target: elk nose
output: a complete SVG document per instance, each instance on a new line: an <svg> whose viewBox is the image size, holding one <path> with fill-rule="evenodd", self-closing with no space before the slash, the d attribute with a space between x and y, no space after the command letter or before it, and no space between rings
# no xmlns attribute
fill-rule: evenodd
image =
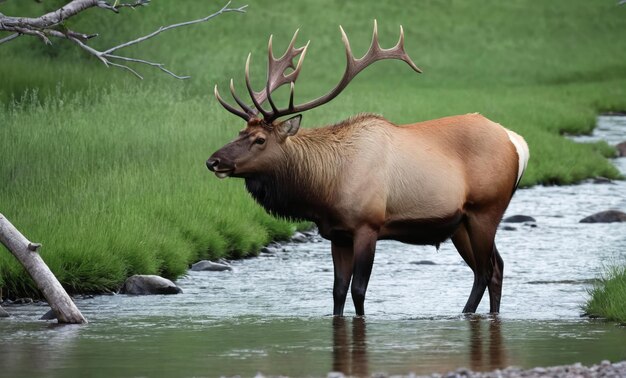
<svg viewBox="0 0 626 378"><path fill-rule="evenodd" d="M209 158L206 163L207 166L209 170L213 171L217 168L220 163L220 159L218 158Z"/></svg>

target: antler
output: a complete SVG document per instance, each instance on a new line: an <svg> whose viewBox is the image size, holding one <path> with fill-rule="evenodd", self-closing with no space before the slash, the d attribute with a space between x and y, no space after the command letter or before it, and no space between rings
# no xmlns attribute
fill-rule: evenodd
<svg viewBox="0 0 626 378"><path fill-rule="evenodd" d="M375 19L372 41L369 49L363 57L356 59L352 53L348 37L341 26L342 39L345 46L347 62L345 71L341 80L329 93L301 105L294 106L293 102L295 82L298 76L310 41L304 46L299 48L293 48L298 31L296 31L288 48L284 55L277 60L274 56L272 50L272 37L270 36L268 47L268 72L266 86L262 92L255 92L250 85L249 72L250 54L246 62L245 76L247 88L256 109L249 107L235 95L234 89L231 78L231 93L243 111L236 109L224 101L220 96L215 85L215 94L219 102L230 112L243 118L248 121L255 117L260 112L267 124L280 117L312 109L330 101L342 92L354 77L368 66L377 61L387 59L397 59L405 62L418 73L422 72L410 58L404 49L404 34L402 26L400 26L400 36L396 45L389 49L381 48L378 39L377 23ZM290 98L288 108L278 110L271 97L271 93L279 87L288 83L290 84ZM269 101L271 108L270 112L261 106L265 100ZM293 66L293 59L301 54L297 66ZM294 70L285 76L284 71L291 67Z"/></svg>
<svg viewBox="0 0 626 378"><path fill-rule="evenodd" d="M294 47L299 30L296 30L288 47L284 54L278 59L274 57L272 43L273 35L270 36L268 44L268 69L266 85L262 91L258 92L254 91L250 83L249 70L251 52L247 58L245 68L245 79L247 88L255 109L245 104L235 93L232 77L230 83L230 88L231 94L243 111L236 109L222 99L216 85L214 90L216 98L230 112L248 121L257 116L260 111L265 120L274 120L273 114L278 111L271 97L271 93L282 85L289 83L294 83L298 76L310 41L304 46L297 48ZM270 103L271 111L265 109L261 106L267 99ZM292 60L299 55L301 56L296 66ZM293 71L286 75L285 72L290 67ZM292 104L293 98L290 103Z"/></svg>

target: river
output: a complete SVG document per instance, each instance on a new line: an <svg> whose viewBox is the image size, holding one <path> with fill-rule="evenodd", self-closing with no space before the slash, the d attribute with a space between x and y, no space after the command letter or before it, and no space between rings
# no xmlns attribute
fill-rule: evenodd
<svg viewBox="0 0 626 378"><path fill-rule="evenodd" d="M439 249L383 241L378 244L375 264L367 295L365 318L354 318L350 297L346 306L346 318L332 318L332 265L329 243L320 239L315 242L285 245L283 250L232 263L232 272L191 272L176 282L185 291L182 295L137 297L121 295L108 295L77 299L78 306L91 323L79 326L61 326L37 320L49 308L38 304L6 307L13 317L0 320L0 376L13 377L58 376L128 377L145 376L253 376L258 372L268 375L324 376L332 370L360 376L380 372L395 374L443 372L465 367L480 371L511 366L527 367L626 359L626 328L580 316L593 281L610 265L626 262L626 223L580 224L580 218L610 208L626 210L626 182L543 187L518 190L506 215L523 214L536 218L535 223L511 224L499 230L496 242L506 265L500 316L489 316L487 295L474 317L460 314L472 286L473 275L449 241ZM592 136L575 138L582 142L603 138L613 145L626 139L626 118L602 116ZM613 161L626 175L626 157Z"/></svg>

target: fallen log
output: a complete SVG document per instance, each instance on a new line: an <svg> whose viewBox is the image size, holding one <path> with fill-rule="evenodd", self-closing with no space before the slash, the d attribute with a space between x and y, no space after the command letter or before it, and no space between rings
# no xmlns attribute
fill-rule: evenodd
<svg viewBox="0 0 626 378"><path fill-rule="evenodd" d="M40 244L31 242L23 235L0 213L0 241L17 259L24 267L46 299L56 315L59 323L79 324L87 322L65 290L38 253L38 249L42 246Z"/></svg>

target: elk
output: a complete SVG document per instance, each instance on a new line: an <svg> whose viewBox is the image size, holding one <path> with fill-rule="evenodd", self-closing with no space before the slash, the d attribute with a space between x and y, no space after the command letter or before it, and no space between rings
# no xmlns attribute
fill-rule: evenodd
<svg viewBox="0 0 626 378"><path fill-rule="evenodd" d="M497 228L526 167L529 156L527 144L521 136L476 113L449 117L399 126L378 115L360 114L330 126L300 130L302 112L323 105L336 97L358 73L374 62L387 59L404 60L415 72L422 72L405 52L403 28L396 46L389 49L382 49L378 41L377 26L375 21L371 47L361 59L354 58L345 31L340 27L347 58L345 72L336 87L323 96L300 105L294 105L294 86L309 44L295 49L296 31L283 57L274 58L271 35L268 48L268 70L265 88L258 92L252 88L249 75L250 54L245 64L245 83L253 105L248 105L237 96L231 78L230 91L240 110L223 100L216 85L213 92L223 108L247 121L246 126L235 139L211 155L205 164L218 178L235 177L243 178L250 195L271 214L315 222L322 237L330 240L334 272L333 299L335 316L342 316L349 288L357 315L364 315L364 299L372 270L377 240L392 239L406 243L437 246L449 238L474 274L473 286L463 312L475 312L487 288L490 296L490 312L499 313L503 274L503 262L494 241ZM291 87L287 108L278 109L271 96L272 92L287 83ZM296 66L292 61L300 55ZM278 119L296 114L287 120Z"/></svg>

